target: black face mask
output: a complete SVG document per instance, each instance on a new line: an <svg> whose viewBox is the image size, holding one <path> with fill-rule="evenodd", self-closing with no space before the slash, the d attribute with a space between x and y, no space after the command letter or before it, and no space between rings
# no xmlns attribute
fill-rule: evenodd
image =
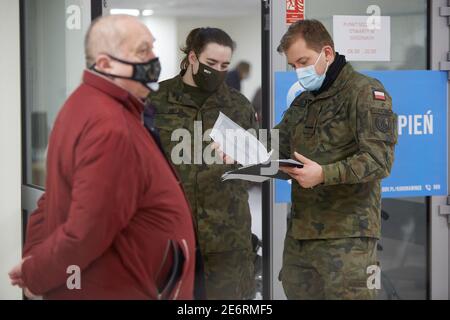
<svg viewBox="0 0 450 320"><path fill-rule="evenodd" d="M193 74L193 79L196 85L201 89L207 92L215 92L225 80L228 71L218 71L200 62L197 57L199 64L199 68L197 74Z"/></svg>
<svg viewBox="0 0 450 320"><path fill-rule="evenodd" d="M95 63L90 69L96 72L103 75L112 77L117 78L127 79L136 81L142 84L152 91L158 91L159 87L158 81L161 71L161 67L159 59L157 58L152 59L144 63L136 63L123 60L116 58L112 56L108 56L113 60L117 61L124 64L131 65L133 68L133 72L131 77L119 76L120 75L109 74L99 71L95 69Z"/></svg>

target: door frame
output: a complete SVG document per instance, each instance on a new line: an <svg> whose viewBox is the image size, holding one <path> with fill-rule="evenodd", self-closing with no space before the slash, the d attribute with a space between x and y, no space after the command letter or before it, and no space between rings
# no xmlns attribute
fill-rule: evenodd
<svg viewBox="0 0 450 320"><path fill-rule="evenodd" d="M448 300L450 297L450 238L449 233L450 219L450 215L444 215L443 212L450 208L450 198L445 195L440 197L431 197L428 220L429 222L429 257L428 266L430 283L429 284L429 298L433 300ZM441 8L448 8L450 5L449 1L443 0L428 0L428 23L429 69L434 70L444 70L442 62L447 61L450 57L450 33L449 29L450 17L441 16L440 12ZM447 125L447 135L450 144L450 137L448 128L450 123L450 114L448 114ZM447 109L450 105L450 98L447 104ZM448 92L450 92L450 81L448 87ZM447 171L450 172L450 166ZM447 183L450 184L450 179Z"/></svg>
<svg viewBox="0 0 450 320"><path fill-rule="evenodd" d="M426 201L427 205L428 240L427 247L428 299L450 299L450 237L449 230L450 216L443 216L441 212L450 212L450 197L427 197ZM283 299L284 295L278 282L277 273L281 264L276 260L280 258L283 244L280 240L282 232L285 228L283 219L288 208L283 204L276 204L274 197L274 188L271 183L270 191L264 195L270 200L264 201L265 206L270 204L270 210L263 211L264 222L271 225L263 229L270 234L267 238L271 239L270 252L266 253L264 270L270 273L272 282L269 287L270 298ZM441 70L440 63L450 57L450 33L449 29L450 18L440 16L440 7L450 7L450 1L444 0L427 0L427 20L428 70ZM269 67L270 95L265 100L270 102L271 128L274 124L274 72L279 71L286 71L286 62L283 56L276 53L277 40L280 39L286 28L284 21L285 13L284 1L276 0L266 0L270 7L270 48L262 48L269 51L269 56L266 62ZM447 125L448 140L450 144L450 132ZM450 126L450 112L447 122ZM448 104L450 107L450 97ZM450 165L448 171L450 172Z"/></svg>

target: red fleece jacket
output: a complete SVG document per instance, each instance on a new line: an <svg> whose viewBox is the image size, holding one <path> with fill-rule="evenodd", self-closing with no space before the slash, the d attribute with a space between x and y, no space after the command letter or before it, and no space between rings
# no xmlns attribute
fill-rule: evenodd
<svg viewBox="0 0 450 320"><path fill-rule="evenodd" d="M142 114L144 107L141 101L110 81L90 71L85 71L82 84L69 98L58 115L50 139L47 160L46 191L28 222L26 242L23 255L33 257L23 263L23 280L30 291L47 299L158 299L158 292L156 283L165 277L172 262L169 254L168 267L162 267L169 239L175 240L180 246L186 259L181 279L170 298L193 299L193 291L195 256L195 242L192 216L182 188L172 168L142 123ZM65 283L73 273L68 273L69 266L78 266L81 270L81 289L69 289Z"/></svg>

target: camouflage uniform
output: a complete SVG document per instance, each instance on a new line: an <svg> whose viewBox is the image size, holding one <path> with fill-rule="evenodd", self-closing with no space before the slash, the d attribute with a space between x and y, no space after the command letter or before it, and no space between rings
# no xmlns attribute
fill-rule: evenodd
<svg viewBox="0 0 450 320"><path fill-rule="evenodd" d="M194 149L190 155L183 155L186 159L191 158L190 162L175 165L181 179L194 215L200 248L204 257L206 285L206 294L208 299L245 299L253 296L254 290L254 257L251 240L251 218L248 200L248 184L242 181L229 181L221 182L221 175L227 171L235 169L237 165L213 164L195 164ZM181 128L187 129L194 140L194 121L202 121L202 126L197 134L203 135L205 131L212 128L220 111L245 129L258 129L254 109L246 98L238 92L224 84L200 106L183 90L184 86L181 76L160 83L160 90L149 98L156 107L155 124L159 131L162 143L169 160L173 149L181 141L171 141L172 131ZM200 145L205 153L212 154L209 141Z"/></svg>
<svg viewBox="0 0 450 320"><path fill-rule="evenodd" d="M311 297L338 297L344 299L356 297L352 292L354 283L362 283L362 276L368 265L376 263L376 239L380 237L381 191L380 180L389 175L394 159L394 146L397 141L397 116L392 110L392 101L380 82L358 73L347 62L329 89L315 96L310 92L305 92L295 99L276 129L279 129L279 145L280 157L294 158L295 151L322 165L325 180L323 184L311 189L304 189L297 182L292 185L292 210L287 233L284 255L284 264L280 275L288 298L305 299ZM369 298L374 295L366 289L365 295L360 292L356 296ZM360 241L368 241L367 250L361 250ZM330 270L341 270L345 274L329 275ZM385 93L385 101L378 99L377 92ZM316 278L324 284L309 285ZM313 277L311 272L317 272L319 276ZM343 276L348 276L347 281L343 281ZM332 269L338 265L342 266L338 269ZM300 279L307 281L301 285Z"/></svg>
<svg viewBox="0 0 450 320"><path fill-rule="evenodd" d="M315 300L332 299L371 299L375 298L377 290L368 290L368 284L369 276L367 266L377 266L376 251L376 239L367 237L363 238L348 238L317 240L298 240L289 235L285 238L285 245L283 259L283 269L280 276L286 294L289 299L311 299Z"/></svg>

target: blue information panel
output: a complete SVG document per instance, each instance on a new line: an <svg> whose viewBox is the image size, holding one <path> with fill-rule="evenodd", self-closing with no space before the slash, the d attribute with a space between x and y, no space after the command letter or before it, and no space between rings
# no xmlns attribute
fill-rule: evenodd
<svg viewBox="0 0 450 320"><path fill-rule="evenodd" d="M447 112L447 73L438 71L369 71L363 73L381 81L393 100L393 109L398 115L399 142L396 148L394 165L390 176L382 181L383 198L447 195ZM295 72L276 72L275 77L275 108L276 122L280 122L284 112L297 95L301 93L301 88L298 83ZM275 187L276 202L290 202L291 187L290 182L276 180Z"/></svg>

